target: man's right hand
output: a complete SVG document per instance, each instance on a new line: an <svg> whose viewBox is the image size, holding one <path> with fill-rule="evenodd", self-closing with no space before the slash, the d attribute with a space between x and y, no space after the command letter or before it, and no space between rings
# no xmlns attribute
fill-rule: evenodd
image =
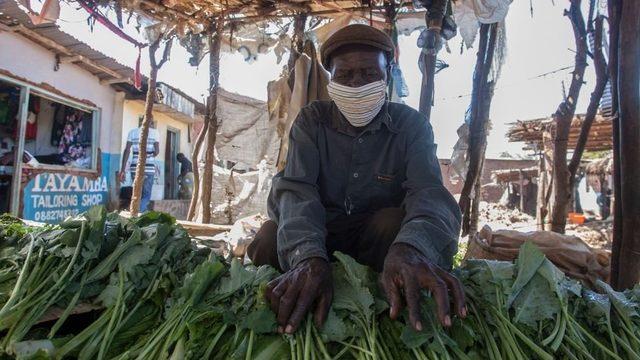
<svg viewBox="0 0 640 360"><path fill-rule="evenodd" d="M316 326L320 327L326 319L332 301L333 291L331 268L328 262L321 258L311 258L302 262L292 269L270 282L267 286L265 295L272 309L276 315L280 333L284 332L291 334L295 332L311 307L315 303L314 319Z"/></svg>
<svg viewBox="0 0 640 360"><path fill-rule="evenodd" d="M118 176L119 180L121 183L125 182L126 178L126 174L125 171L120 171Z"/></svg>

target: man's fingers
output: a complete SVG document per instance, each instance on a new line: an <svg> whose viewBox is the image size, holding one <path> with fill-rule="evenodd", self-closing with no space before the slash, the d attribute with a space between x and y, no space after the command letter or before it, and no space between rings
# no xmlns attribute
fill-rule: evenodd
<svg viewBox="0 0 640 360"><path fill-rule="evenodd" d="M333 292L331 288L320 295L319 299L316 305L314 316L315 325L319 328L323 325L326 320L332 302Z"/></svg>
<svg viewBox="0 0 640 360"><path fill-rule="evenodd" d="M317 291L313 288L309 286L304 286L297 299L295 307L290 316L287 322L287 325L285 329L286 333L290 334L294 333L297 329L300 323L307 313L313 302Z"/></svg>
<svg viewBox="0 0 640 360"><path fill-rule="evenodd" d="M427 280L427 286L431 291L434 298L436 302L437 308L438 317L442 325L446 327L450 327L452 322L449 313L449 308L450 306L448 294L448 290L445 282L435 273L430 271L430 279Z"/></svg>
<svg viewBox="0 0 640 360"><path fill-rule="evenodd" d="M382 282L383 288L385 292L390 305L390 311L389 315L392 320L396 319L402 307L402 301L400 293L400 290L391 277L383 275Z"/></svg>
<svg viewBox="0 0 640 360"><path fill-rule="evenodd" d="M438 268L436 272L445 282L450 290L453 297L454 308L458 316L464 319L467 315L467 311L465 303L465 298L464 289L461 283L458 278L451 274L443 270Z"/></svg>
<svg viewBox="0 0 640 360"><path fill-rule="evenodd" d="M294 282L289 285L284 293L280 298L278 311L277 314L277 321L280 326L286 326L288 322L290 316L298 300L300 286L298 282ZM273 290L276 291L277 287Z"/></svg>
<svg viewBox="0 0 640 360"><path fill-rule="evenodd" d="M405 298L409 315L409 321L414 329L414 330L418 331L422 331L422 326L420 312L420 289L415 279L405 276L404 279L404 288Z"/></svg>
<svg viewBox="0 0 640 360"><path fill-rule="evenodd" d="M277 315L278 313L280 298L285 289L284 286L286 282L281 280L280 278L276 278L268 283L265 292L265 296L269 304L272 311ZM282 293L276 293L275 288L279 288Z"/></svg>

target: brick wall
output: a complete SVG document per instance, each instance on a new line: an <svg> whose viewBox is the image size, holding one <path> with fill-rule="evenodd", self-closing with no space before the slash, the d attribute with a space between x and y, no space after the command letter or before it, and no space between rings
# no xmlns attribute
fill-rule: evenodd
<svg viewBox="0 0 640 360"><path fill-rule="evenodd" d="M496 170L519 169L523 169L533 167L537 165L537 161L533 160L498 159L486 159L484 165L481 181L481 185L485 185L493 182L491 178L492 172ZM460 194L465 180L457 176L451 165L450 159L440 159L440 164L444 185L453 195Z"/></svg>

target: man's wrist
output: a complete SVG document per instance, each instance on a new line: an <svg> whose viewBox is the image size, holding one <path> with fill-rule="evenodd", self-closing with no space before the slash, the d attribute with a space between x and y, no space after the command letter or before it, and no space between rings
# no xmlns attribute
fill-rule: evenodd
<svg viewBox="0 0 640 360"><path fill-rule="evenodd" d="M306 248L302 249L298 248L292 252L297 255L289 257L288 262L288 268L291 269L298 267L301 264L310 259L318 258L322 259L328 263L329 259L326 253L326 250L322 248L314 248ZM283 265L281 260L281 266Z"/></svg>

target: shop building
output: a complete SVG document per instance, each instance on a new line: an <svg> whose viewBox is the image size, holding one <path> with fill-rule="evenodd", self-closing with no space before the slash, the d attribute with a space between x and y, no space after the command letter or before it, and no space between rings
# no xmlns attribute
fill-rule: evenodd
<svg viewBox="0 0 640 360"><path fill-rule="evenodd" d="M136 127L140 116L144 113L144 99L146 84L139 91L132 86L133 70L62 31L54 24L33 25L26 14L12 0L0 3L0 109L0 213L11 212L25 219L50 223L56 223L96 205L117 206L120 185L117 176L128 131ZM177 195L176 178L180 168L174 156L179 152L191 153L191 128L194 123L202 121L203 105L167 84L159 83L156 89L156 103L154 117L160 136L160 153L156 162L156 181L151 200L172 199Z"/></svg>

